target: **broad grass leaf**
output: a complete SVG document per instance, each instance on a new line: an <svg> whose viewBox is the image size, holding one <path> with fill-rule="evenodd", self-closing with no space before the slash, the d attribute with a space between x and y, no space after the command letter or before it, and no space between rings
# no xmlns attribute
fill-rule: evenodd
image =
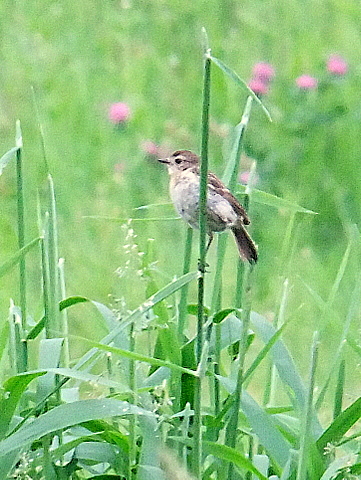
<svg viewBox="0 0 361 480"><path fill-rule="evenodd" d="M76 447L75 452L76 458L83 460L86 460L97 463L101 463L105 462L109 464L114 468L117 463L117 456L118 452L115 446L109 443L103 442L82 442Z"/></svg>
<svg viewBox="0 0 361 480"><path fill-rule="evenodd" d="M302 380L297 370L293 360L288 350L282 340L278 339L271 349L272 358L281 379L290 389L288 393L293 392L290 396L291 401L295 404L295 407L298 412L304 411L306 399L306 390ZM275 334L276 330L273 325L260 315L255 312L251 312L251 316L250 320L253 327L262 339L264 343L268 343ZM321 434L323 430L317 419L316 415L313 415L312 426L312 433L318 437Z"/></svg>
<svg viewBox="0 0 361 480"><path fill-rule="evenodd" d="M242 391L241 404L242 411L246 417L254 432L258 437L260 442L266 450L278 467L284 467L289 457L291 446L283 437L276 425L271 415L267 414L265 410L257 404L257 403L246 391ZM224 377L217 375L217 377L222 385L231 394L235 391L236 382Z"/></svg>
<svg viewBox="0 0 361 480"><path fill-rule="evenodd" d="M62 351L62 347L64 340L63 338L48 338L40 340L39 349L39 357L38 368L40 369L55 368L59 366ZM48 372L40 378L37 383L36 402L39 403L50 394L55 389L55 373Z"/></svg>
<svg viewBox="0 0 361 480"><path fill-rule="evenodd" d="M6 455L1 457L0 466L0 478L3 479L7 479L12 478L9 476L13 469L17 463L21 454L21 450L14 450Z"/></svg>
<svg viewBox="0 0 361 480"><path fill-rule="evenodd" d="M158 476L154 478L161 480L164 476L163 472L160 469L160 462L159 455L161 446L159 429L155 418L147 417L139 417L139 422L142 432L142 443L140 452L139 465L142 468L138 468L136 479L139 480L150 480L154 472L158 470Z"/></svg>
<svg viewBox="0 0 361 480"><path fill-rule="evenodd" d="M50 433L60 430L91 420L105 418L110 418L114 416L140 415L153 416L153 413L125 402L112 399L107 399L97 399L83 400L59 406L23 425L19 430L0 442L0 457L30 444L34 441Z"/></svg>
<svg viewBox="0 0 361 480"><path fill-rule="evenodd" d="M2 388L3 392L0 399L0 440L6 435L10 423L19 402L24 392L31 381L40 376L45 375L46 372L33 372L31 373L24 373L8 378L4 383Z"/></svg>
<svg viewBox="0 0 361 480"><path fill-rule="evenodd" d="M235 311L235 309L233 308L227 308L229 309L224 309L214 314L213 317L212 321L216 324L221 322L229 315Z"/></svg>
<svg viewBox="0 0 361 480"><path fill-rule="evenodd" d="M348 473L352 475L356 473L351 470L355 465L351 466L353 464L357 461L359 455L355 454L349 454L339 458L335 459L328 467L320 479L321 480L342 480L348 478L353 478L348 476ZM345 472L342 473L342 469L345 469ZM339 473L342 476L338 476Z"/></svg>
<svg viewBox="0 0 361 480"><path fill-rule="evenodd" d="M30 373L49 373L53 375L57 375L78 380L82 382L91 383L91 384L104 386L109 388L113 388L122 393L130 393L131 391L129 387L121 383L107 378L102 376L93 374L80 370L73 369L69 368L53 368L44 368Z"/></svg>

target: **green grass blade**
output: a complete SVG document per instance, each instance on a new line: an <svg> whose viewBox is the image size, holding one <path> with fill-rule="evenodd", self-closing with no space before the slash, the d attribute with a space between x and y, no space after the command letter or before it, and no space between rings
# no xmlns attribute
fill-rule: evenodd
<svg viewBox="0 0 361 480"><path fill-rule="evenodd" d="M0 278L10 271L14 266L18 264L25 255L34 247L38 244L42 237L38 237L33 240L26 245L15 253L11 258L1 265L0 266Z"/></svg>
<svg viewBox="0 0 361 480"><path fill-rule="evenodd" d="M173 281L161 289L155 294L150 297L129 315L123 319L121 323L100 341L101 344L107 344L111 342L123 331L131 324L140 320L144 314L153 308L157 304L180 289L186 284L197 278L199 272L191 272ZM97 349L93 349L86 353L76 364L75 368L79 368L89 361L97 352Z"/></svg>
<svg viewBox="0 0 361 480"><path fill-rule="evenodd" d="M252 472L255 476L261 480L268 480L249 460L246 456L242 454L240 450L236 449L217 443L209 441L203 441L204 450L207 454L212 455L218 458L227 462L231 462L235 464L241 471L248 471ZM170 440L179 442L184 444L190 447L192 445L190 440L182 437L176 437L170 436Z"/></svg>
<svg viewBox="0 0 361 480"><path fill-rule="evenodd" d="M235 133L230 155L223 175L222 180L228 187L232 192L236 187L239 169L239 164L243 141L244 134L249 121L252 105L252 97L248 97L242 116L241 122L235 127Z"/></svg>
<svg viewBox="0 0 361 480"><path fill-rule="evenodd" d="M16 152L17 154L18 147L13 147L3 155L0 159L0 175L1 175L4 169L15 156Z"/></svg>
<svg viewBox="0 0 361 480"><path fill-rule="evenodd" d="M281 339L278 339L271 350L272 359L277 369L280 378L291 390L290 399L298 412L304 411L306 400L306 390L300 375L297 370L291 355ZM259 334L263 342L266 343L271 339L276 332L275 328L264 318L255 312L252 312L251 317L251 323L257 334ZM312 433L319 436L322 432L322 428L315 414L313 415L312 428Z"/></svg>
<svg viewBox="0 0 361 480"><path fill-rule="evenodd" d="M16 166L17 188L17 216L18 238L19 251L25 246L25 210L24 206L23 171L22 148L23 146L21 128L19 119L16 123L16 137L15 141L17 149L16 152ZM26 267L25 256L21 256L19 259L19 284L20 296L21 320L24 333L26 329L26 303L27 299L26 290Z"/></svg>
<svg viewBox="0 0 361 480"><path fill-rule="evenodd" d="M210 56L211 60L230 78L239 86L243 89L247 91L248 95L250 95L262 109L270 122L272 122L271 116L269 112L262 102L248 86L244 80L239 77L237 73L227 66L220 60L214 56Z"/></svg>
<svg viewBox="0 0 361 480"><path fill-rule="evenodd" d="M72 336L72 338L76 338L82 340L91 345L96 349L108 352L133 360L144 362L150 365L158 367L166 367L172 370L179 372L188 374L196 377L198 376L197 372L165 360L160 359L115 347L110 346L106 344L95 342L87 339L83 337L76 337Z"/></svg>
<svg viewBox="0 0 361 480"><path fill-rule="evenodd" d="M313 409L313 398L315 382L315 375L317 363L319 342L318 337L318 332L315 332L313 339L311 355L311 361L307 396L307 400L304 406L301 419L300 445L296 480L306 480L308 468L310 465L310 447L312 435L311 429L312 425ZM313 470L314 465L310 466Z"/></svg>
<svg viewBox="0 0 361 480"><path fill-rule="evenodd" d="M49 339L47 338L41 340L39 346L39 354L38 369L54 368L59 367L63 343L63 338L53 338ZM40 378L37 383L36 402L39 403L45 398L49 396L55 387L55 375L52 373L48 373Z"/></svg>
<svg viewBox="0 0 361 480"><path fill-rule="evenodd" d="M317 215L317 212L307 209L295 203L277 196L257 189L252 189L252 201L261 204L270 206L279 209L286 209L294 213L298 213L297 212L306 214ZM245 194L247 186L238 185L236 194Z"/></svg>
<svg viewBox="0 0 361 480"><path fill-rule="evenodd" d="M0 411L2 412L0 416L0 439L3 439L6 434L13 416L24 392L31 381L45 374L46 372L29 372L21 374L8 378L3 385L3 392L0 398Z"/></svg>
<svg viewBox="0 0 361 480"><path fill-rule="evenodd" d="M68 368L70 364L70 355L68 335L69 335L68 318L67 310L64 309L61 316L61 335L64 339L63 352L63 366ZM64 263L65 262L64 258L60 258L58 263L59 275L59 282L60 286L61 298L65 299L67 297L66 290L65 276Z"/></svg>
<svg viewBox="0 0 361 480"><path fill-rule="evenodd" d="M260 444L266 449L268 453L279 468L283 467L286 463L290 453L291 445L284 439L271 415L269 414L254 400L250 394L243 390L241 400L241 405L242 411L245 415L252 429L259 439ZM236 387L236 382L226 377L218 376L220 382L227 392L233 395Z"/></svg>
<svg viewBox="0 0 361 480"><path fill-rule="evenodd" d="M61 330L60 325L60 318L58 305L60 298L59 283L58 260L59 262L58 247L58 240L57 225L56 208L54 184L50 173L48 176L49 202L49 218L47 242L47 257L49 272L49 310L48 327L47 331L51 337L58 336Z"/></svg>
<svg viewBox="0 0 361 480"><path fill-rule="evenodd" d="M328 444L336 444L343 436L361 417L361 396L347 408L337 417L320 437L317 441L317 446L321 454Z"/></svg>
<svg viewBox="0 0 361 480"><path fill-rule="evenodd" d="M134 218L126 217L122 218L105 216L95 215L90 215L86 216L81 217L83 218L99 220L104 220L123 224L131 221L132 223L135 222L147 222L168 221L177 221L181 219L181 217L180 216L176 217L162 217L140 218Z"/></svg>
<svg viewBox="0 0 361 480"><path fill-rule="evenodd" d="M334 405L333 418L335 419L341 414L342 410L342 405L345 383L345 371L346 363L344 359L342 359L339 366L337 382L335 392Z"/></svg>
<svg viewBox="0 0 361 480"><path fill-rule="evenodd" d="M189 288L189 284L186 284L181 290L181 294L179 303L178 326L178 335L181 340L184 328L187 315L188 293ZM189 227L187 230L185 245L184 257L183 266L183 275L189 273L190 269L191 257L192 253L192 249L193 229Z"/></svg>
<svg viewBox="0 0 361 480"><path fill-rule="evenodd" d="M339 343L337 348L330 368L329 373L317 399L316 405L316 409L320 408L324 398L329 385L333 376L335 369L340 361L346 340L348 338L352 320L357 316L359 307L359 301L361 293L361 277L359 277L357 281L351 296L350 305L346 316L346 320L344 323L343 329ZM332 303L325 303L323 312L329 311L331 307Z"/></svg>
<svg viewBox="0 0 361 480"><path fill-rule="evenodd" d="M138 414L138 415L153 416L152 412L146 410L132 405L127 402L104 398L98 399L83 400L58 406L28 423L22 426L19 430L0 442L0 457L6 455L11 452L29 445L36 440L46 435L80 423L103 418L109 418L115 416L124 416Z"/></svg>
<svg viewBox="0 0 361 480"><path fill-rule="evenodd" d="M276 331L270 339L261 350L253 361L249 368L247 370L244 375L244 382L246 382L251 376L262 361L267 355L270 351L273 346L280 337L284 330L287 324L285 323Z"/></svg>

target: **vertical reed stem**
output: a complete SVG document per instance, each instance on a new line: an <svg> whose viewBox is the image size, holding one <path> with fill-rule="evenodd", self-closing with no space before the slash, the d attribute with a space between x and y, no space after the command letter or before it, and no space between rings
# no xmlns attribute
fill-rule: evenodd
<svg viewBox="0 0 361 480"><path fill-rule="evenodd" d="M24 203L23 181L22 162L22 146L23 148L21 129L19 119L16 123L16 166L17 188L17 206L18 240L19 249L23 248L25 244L25 226ZM21 256L19 263L19 273L20 301L22 330L25 332L26 328L26 265L25 256Z"/></svg>
<svg viewBox="0 0 361 480"><path fill-rule="evenodd" d="M199 209L200 213L199 221L200 225L199 258L198 301L197 343L196 355L198 364L200 364L203 347L204 300L205 277L205 268L207 223L206 219L207 201L208 152L209 124L210 88L210 75L211 69L210 50L206 49L205 56L203 98L202 125L202 146L201 151ZM202 462L202 436L201 429L202 425L201 406L201 391L202 379L201 376L196 379L194 403L194 436L193 459L193 472L197 480L201 480Z"/></svg>

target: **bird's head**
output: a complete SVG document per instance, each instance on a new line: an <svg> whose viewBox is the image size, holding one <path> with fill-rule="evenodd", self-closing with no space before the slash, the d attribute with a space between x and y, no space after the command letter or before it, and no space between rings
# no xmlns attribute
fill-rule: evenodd
<svg viewBox="0 0 361 480"><path fill-rule="evenodd" d="M169 174L177 171L183 171L198 165L199 163L199 157L191 151L187 150L178 150L173 153L168 157L163 159L159 159L159 162L166 164L168 166Z"/></svg>

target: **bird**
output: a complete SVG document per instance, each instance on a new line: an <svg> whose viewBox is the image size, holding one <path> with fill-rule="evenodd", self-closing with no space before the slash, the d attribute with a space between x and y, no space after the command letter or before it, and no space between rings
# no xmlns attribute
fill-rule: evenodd
<svg viewBox="0 0 361 480"><path fill-rule="evenodd" d="M207 180L207 204L206 212L207 232L209 240L206 250L207 252L213 239L213 233L230 229L234 236L241 259L255 265L258 258L257 248L246 228L250 221L246 211L237 199L215 174L209 172ZM200 158L190 150L177 150L168 157L157 160L167 165L170 178L169 189L171 198L178 214L193 228L199 229L199 221Z"/></svg>

